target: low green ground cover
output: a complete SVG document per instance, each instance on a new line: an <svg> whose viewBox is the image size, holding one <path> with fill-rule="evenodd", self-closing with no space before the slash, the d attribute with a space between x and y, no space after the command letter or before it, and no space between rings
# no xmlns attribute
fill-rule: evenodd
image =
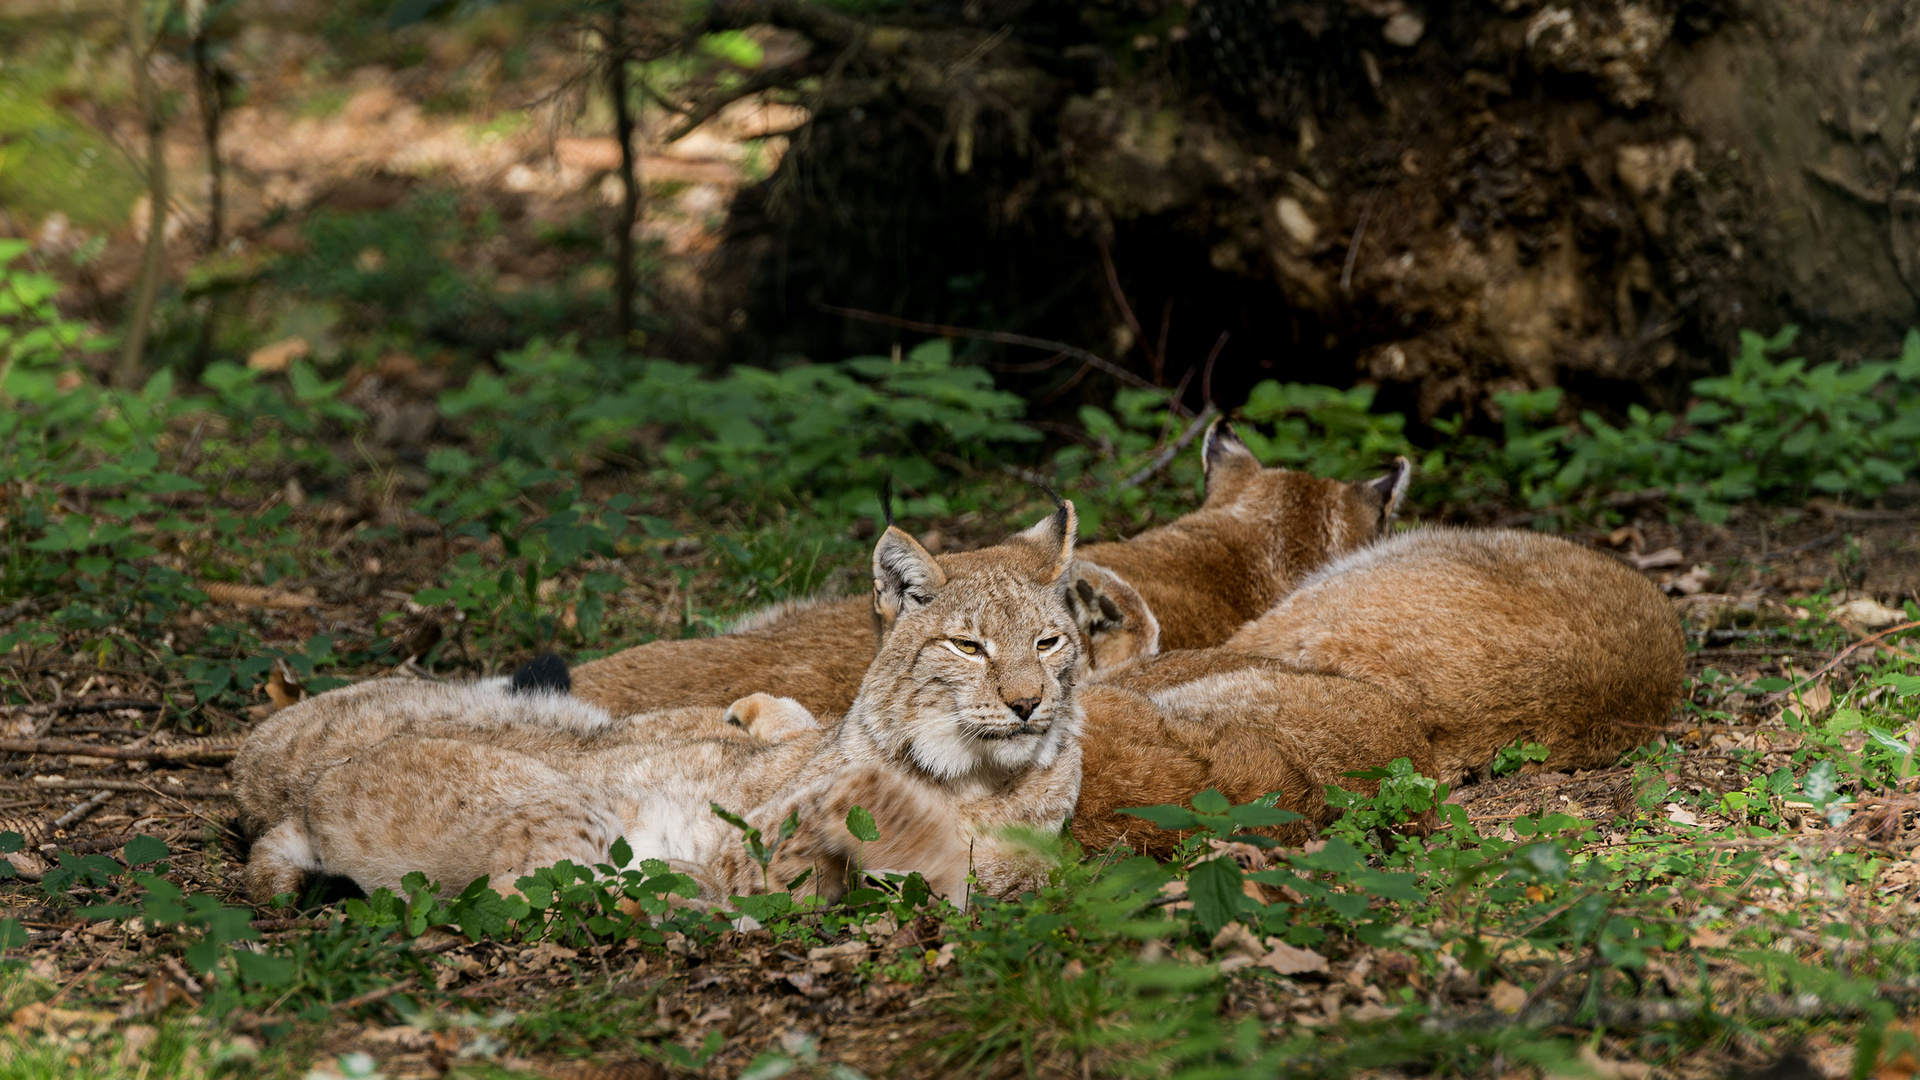
<svg viewBox="0 0 1920 1080"><path fill-rule="evenodd" d="M39 881L7 884L0 1004L15 1021L0 1076L301 1075L323 1051L341 1075L366 1075L376 1064L325 1042L349 1021L409 1026L457 1047L442 1064L480 1074L529 1067L519 1055L625 1055L677 1070L835 1076L864 1072L803 1031L781 1041L670 1018L703 967L793 955L778 993L814 1002L802 983L863 1000L897 991L905 1005L889 1052L905 1075L1315 1076L1368 1070L1601 1072L1624 1060L1676 1073L1838 1041L1859 1077L1916 1049L1907 1023L1920 989L1907 834L1920 672L1898 647L1825 680L1703 671L1691 686L1682 726L1740 736L1727 743L1661 736L1626 761L1614 802L1480 817L1402 766L1372 800L1335 794L1349 814L1315 846L1282 851L1240 834L1281 812L1205 794L1142 814L1191 835L1180 858L1162 862L1031 839L1056 860L1054 882L1038 894L956 910L912 877L872 881L835 906L783 891L703 912L679 905L691 883L660 865L555 868L519 882L519 897L458 881L334 903L317 894L256 914L222 886L232 843L212 820L182 875L183 840L138 835L102 850L59 853ZM346 400L347 373L295 361L283 375L216 362L191 386L162 371L137 392L104 389L76 363L89 337L52 307L56 286L0 244L0 705L38 701L25 675L55 665L148 678L166 700L145 731L230 732L276 664L312 692L405 661L459 674L493 670L547 647L585 655L664 633L703 634L755 605L847 585L869 542L877 483L890 473L905 496L901 513L968 539L990 539L1046 502L1027 478L1039 472L1078 502L1088 532L1122 536L1191 507L1199 478L1191 451L1131 484L1188 425L1162 393L1130 391L1082 414L1086 438L1052 450L1022 420L1023 405L936 340L888 357L712 375L555 339L511 351L435 398L443 433L415 462L363 445L364 410ZM1506 398L1500 437L1454 429L1437 447L1414 446L1400 417L1373 413L1368 391L1262 384L1241 414L1244 436L1265 461L1352 477L1401 452L1421 462L1420 500L1495 502L1549 523L1614 523L1610 494L1661 488L1673 516L1722 520L1736 503L1877 496L1912 477L1920 406L1920 336L1895 361L1846 367L1778 359L1787 335L1749 339L1728 376L1702 382L1687 413L1559 423L1551 391ZM547 948L573 969L572 987L489 1012L470 1005L470 963ZM361 614L320 623L207 608L212 585L320 589L327 605ZM1817 594L1750 640L1783 656L1831 652L1851 638ZM131 942L75 976L41 961L84 940ZM118 1017L132 985L185 985L192 999L137 1008L137 1034ZM1494 771L1525 776L1539 748L1514 746ZM1439 827L1424 837L1402 827L1431 812ZM357 510L331 520L308 501Z"/></svg>

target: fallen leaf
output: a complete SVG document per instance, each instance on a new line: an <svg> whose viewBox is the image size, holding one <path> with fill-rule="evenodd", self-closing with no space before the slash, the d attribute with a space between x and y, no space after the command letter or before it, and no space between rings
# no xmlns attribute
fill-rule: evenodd
<svg viewBox="0 0 1920 1080"><path fill-rule="evenodd" d="M306 358L311 352L311 346L303 337L292 337L256 349L247 358L247 368L268 373L277 373L286 371L294 360Z"/></svg>
<svg viewBox="0 0 1920 1080"><path fill-rule="evenodd" d="M851 941L837 945L809 948L807 955L811 970L816 974L845 973L853 971L856 965L867 957L868 947L864 941Z"/></svg>
<svg viewBox="0 0 1920 1080"><path fill-rule="evenodd" d="M1526 1002L1528 995L1526 990L1506 980L1500 980L1491 987L1488 994L1488 1002L1495 1010L1510 1015L1517 1015Z"/></svg>
<svg viewBox="0 0 1920 1080"><path fill-rule="evenodd" d="M1692 932L1689 936L1689 946L1693 948L1723 948L1731 941L1731 932L1700 929Z"/></svg>
<svg viewBox="0 0 1920 1080"><path fill-rule="evenodd" d="M1243 924L1236 922L1225 924L1212 940L1211 947L1214 952L1241 955L1254 960L1261 957L1268 951L1261 943Z"/></svg>
<svg viewBox="0 0 1920 1080"><path fill-rule="evenodd" d="M1347 1019L1361 1023L1372 1022L1391 1019L1397 1016L1400 1010L1396 1007L1387 1006L1371 1003L1365 1003L1347 1013Z"/></svg>
<svg viewBox="0 0 1920 1080"><path fill-rule="evenodd" d="M1685 564L1685 557L1679 548L1670 546L1653 552L1644 554L1632 553L1624 557L1637 568L1643 570L1649 569L1678 567Z"/></svg>
<svg viewBox="0 0 1920 1080"><path fill-rule="evenodd" d="M1275 937L1270 937L1265 941L1271 950L1256 962L1279 974L1286 975L1317 973L1325 974L1330 970L1325 957L1312 950L1292 946Z"/></svg>
<svg viewBox="0 0 1920 1080"><path fill-rule="evenodd" d="M1834 619L1858 624L1867 628L1876 628L1907 620L1904 611L1885 606L1870 598L1858 598L1833 609L1829 614Z"/></svg>
<svg viewBox="0 0 1920 1080"><path fill-rule="evenodd" d="M1668 820L1682 825L1699 826L1699 820L1694 813L1676 803L1668 803L1666 807Z"/></svg>
<svg viewBox="0 0 1920 1080"><path fill-rule="evenodd" d="M1687 573L1671 578L1661 587L1671 595L1690 596L1703 592L1711 580L1712 572L1711 567L1704 565L1695 565Z"/></svg>

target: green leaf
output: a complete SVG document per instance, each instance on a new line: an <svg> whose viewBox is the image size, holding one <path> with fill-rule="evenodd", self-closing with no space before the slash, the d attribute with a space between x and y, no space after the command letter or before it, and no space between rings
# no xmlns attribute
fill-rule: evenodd
<svg viewBox="0 0 1920 1080"><path fill-rule="evenodd" d="M141 866L156 862L168 857L171 851L166 843L156 838L141 833L126 844L122 851L128 866Z"/></svg>
<svg viewBox="0 0 1920 1080"><path fill-rule="evenodd" d="M1191 811L1185 808L1169 804L1161 804L1153 806L1126 808L1119 809L1119 813L1144 819L1163 829L1172 830L1181 830L1195 828L1200 824L1199 818Z"/></svg>
<svg viewBox="0 0 1920 1080"><path fill-rule="evenodd" d="M612 865L617 869L625 868L633 861L633 852L626 838L622 836L615 839L610 847L609 858Z"/></svg>
<svg viewBox="0 0 1920 1080"><path fill-rule="evenodd" d="M18 852L24 849L25 843L24 837L20 833L12 831L0 832L0 854L8 854Z"/></svg>
<svg viewBox="0 0 1920 1080"><path fill-rule="evenodd" d="M1191 797L1191 803L1194 809L1202 813L1215 815L1227 813L1232 807L1231 802L1216 789L1209 788Z"/></svg>
<svg viewBox="0 0 1920 1080"><path fill-rule="evenodd" d="M856 839L869 843L878 841L881 837L876 823L870 812L855 804L849 811L846 820L846 828Z"/></svg>
<svg viewBox="0 0 1920 1080"><path fill-rule="evenodd" d="M1242 886L1243 875L1240 867L1231 858L1219 857L1198 864L1190 871L1188 886L1195 921L1209 937L1238 916L1243 897Z"/></svg>
<svg viewBox="0 0 1920 1080"><path fill-rule="evenodd" d="M0 950L24 946L29 940L27 932L18 919L6 918L0 920Z"/></svg>

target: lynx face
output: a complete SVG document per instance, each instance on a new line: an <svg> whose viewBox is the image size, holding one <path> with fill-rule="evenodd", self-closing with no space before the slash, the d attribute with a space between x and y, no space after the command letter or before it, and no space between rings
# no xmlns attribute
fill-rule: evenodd
<svg viewBox="0 0 1920 1080"><path fill-rule="evenodd" d="M880 747L942 779L958 779L980 772L1005 773L1051 765L1065 740L1078 736L1080 719L1074 682L1083 647L1067 598L1074 526L1071 503L1056 514L997 548L951 557L943 568L902 530L889 529L875 553L876 607L892 616L893 625L862 689L864 723Z"/></svg>

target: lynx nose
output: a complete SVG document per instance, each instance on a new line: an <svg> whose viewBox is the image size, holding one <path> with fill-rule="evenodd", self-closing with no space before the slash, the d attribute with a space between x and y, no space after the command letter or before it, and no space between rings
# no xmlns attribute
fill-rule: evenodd
<svg viewBox="0 0 1920 1080"><path fill-rule="evenodd" d="M1040 699L1036 697L1027 697L1005 702L1009 709L1022 721L1027 721L1040 703Z"/></svg>

